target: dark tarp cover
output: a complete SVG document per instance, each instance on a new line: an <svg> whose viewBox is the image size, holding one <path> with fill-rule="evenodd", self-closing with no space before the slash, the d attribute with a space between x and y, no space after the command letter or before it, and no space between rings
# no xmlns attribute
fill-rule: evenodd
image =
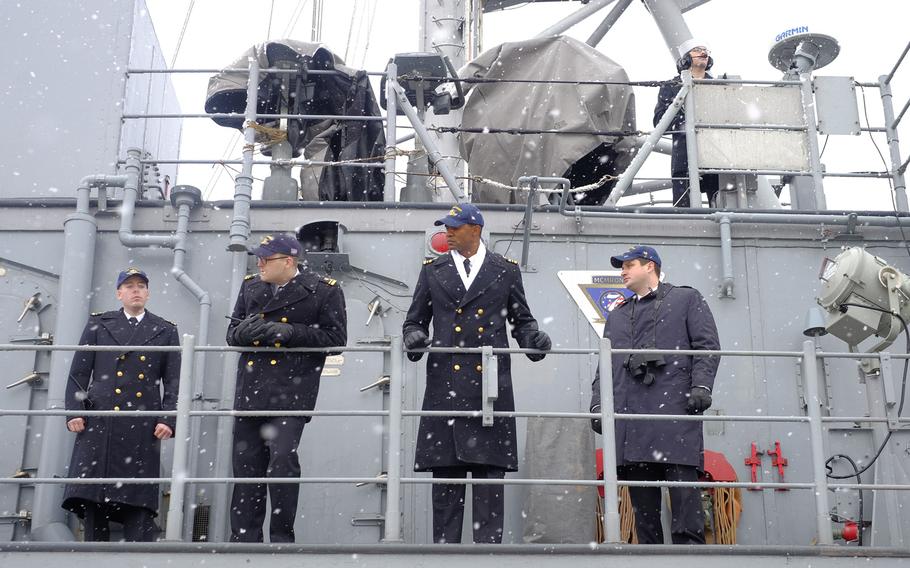
<svg viewBox="0 0 910 568"><path fill-rule="evenodd" d="M253 46L231 64L229 69L249 69L249 57L257 57L261 69L271 68L281 61L295 61L311 70L336 70L334 75L309 75L306 80L313 83L313 96L291 114L308 114L362 116L380 116L380 111L366 73L346 67L340 58L319 44L283 39ZM382 121L313 120L299 120L288 129L299 127L299 136L289 135L295 155L318 161L382 161L385 154L385 139ZM379 201L383 200L384 178L382 169L350 166L329 166L320 168L303 168L301 175L302 192L307 195L307 180L318 175L318 187L309 198L332 201ZM221 72L210 77L204 109L209 113L234 113L242 115L245 111L247 94L247 72ZM287 75L262 73L258 87L257 114L282 114L282 104L273 85ZM243 129L244 118L212 118L220 126ZM267 126L278 126L274 120L260 119L258 123Z"/></svg>

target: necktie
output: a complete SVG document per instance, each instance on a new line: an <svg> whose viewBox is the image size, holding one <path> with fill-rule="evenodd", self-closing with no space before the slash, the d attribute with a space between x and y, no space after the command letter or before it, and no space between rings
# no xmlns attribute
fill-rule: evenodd
<svg viewBox="0 0 910 568"><path fill-rule="evenodd" d="M464 259L464 265L466 276L470 276L471 267L471 263L469 258L465 258L467 259Z"/></svg>
<svg viewBox="0 0 910 568"><path fill-rule="evenodd" d="M137 318L135 317L129 317L128 320L131 326L135 328L138 324L139 323Z"/></svg>

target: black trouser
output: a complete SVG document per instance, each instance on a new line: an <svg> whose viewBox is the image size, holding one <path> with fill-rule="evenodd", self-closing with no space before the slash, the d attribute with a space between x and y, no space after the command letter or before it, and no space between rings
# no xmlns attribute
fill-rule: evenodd
<svg viewBox="0 0 910 568"><path fill-rule="evenodd" d="M690 207L689 189L689 180L674 179L672 182L673 190L673 207L687 208ZM703 174L700 179L700 193L708 197L709 207L715 207L717 194L719 186L718 176L715 174ZM673 172L671 175L675 178L682 177L688 177L688 171Z"/></svg>
<svg viewBox="0 0 910 568"><path fill-rule="evenodd" d="M461 543L466 488L465 484L433 484L432 494L433 510L433 537L435 543ZM503 485L485 484L473 484L472 488L473 534L473 542L498 544L502 541L504 508L503 499ZM466 478L469 471L473 479L503 479L506 471L503 467L474 465L433 468L433 478Z"/></svg>
<svg viewBox="0 0 910 568"><path fill-rule="evenodd" d="M704 521L700 488L670 487L671 513L671 535L673 544L705 544ZM639 544L664 544L664 538L661 522L661 487L630 487L630 494L635 516L635 524ZM698 469L694 466L654 463L637 463L619 467L617 471L619 479L631 481L677 481L694 482L698 481Z"/></svg>
<svg viewBox="0 0 910 568"><path fill-rule="evenodd" d="M130 542L154 542L159 530L154 521L154 513L146 508L117 503L102 504L86 502L84 512L84 533L86 541L110 541L109 521L114 521L123 524L124 540Z"/></svg>
<svg viewBox="0 0 910 568"><path fill-rule="evenodd" d="M233 440L233 469L235 477L267 477L284 478L301 476L297 450L305 423L305 417L240 417L235 420ZM267 490L272 508L270 522L270 542L295 542L294 528L299 494L299 484L268 484L238 484L234 486L231 507L231 540L235 542L262 542Z"/></svg>

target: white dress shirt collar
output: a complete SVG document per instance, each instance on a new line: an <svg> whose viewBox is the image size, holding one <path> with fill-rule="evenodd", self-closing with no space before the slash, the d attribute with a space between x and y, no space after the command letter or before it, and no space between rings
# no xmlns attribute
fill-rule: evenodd
<svg viewBox="0 0 910 568"><path fill-rule="evenodd" d="M471 268L469 276L466 272L464 265L465 257L453 249L451 253L456 269L465 287L465 290L468 290L478 274L486 256L486 246L480 241L477 252L469 259Z"/></svg>

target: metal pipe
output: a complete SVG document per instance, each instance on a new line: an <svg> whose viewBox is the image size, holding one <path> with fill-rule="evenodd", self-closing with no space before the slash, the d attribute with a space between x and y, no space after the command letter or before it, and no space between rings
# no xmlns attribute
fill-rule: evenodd
<svg viewBox="0 0 910 568"><path fill-rule="evenodd" d="M693 37L682 15L679 5L675 1L659 0L642 0L655 21L675 62L685 54L679 50L682 45Z"/></svg>
<svg viewBox="0 0 910 568"><path fill-rule="evenodd" d="M787 131L805 131L808 127L804 125L761 124L735 123L703 123L699 122L694 125L699 128L710 129L737 130L764 130Z"/></svg>
<svg viewBox="0 0 910 568"><path fill-rule="evenodd" d="M395 155L397 140L397 100L392 83L392 79L397 76L397 65L393 62L389 62L387 69L386 98L386 113L387 118L386 129L386 148L385 171L384 201L391 202L396 201L395 188L395 169L396 159Z"/></svg>
<svg viewBox="0 0 910 568"><path fill-rule="evenodd" d="M235 178L234 206L230 230L230 241L227 249L234 252L246 252L246 243L249 237L251 228L250 217L250 205L252 198L252 164L255 139L255 130L253 126L257 119L257 109L259 74L259 63L257 57L248 57L250 73L247 88L247 103L245 117L243 160L241 171Z"/></svg>
<svg viewBox="0 0 910 568"><path fill-rule="evenodd" d="M652 181L636 183L633 183L623 195L627 197L636 195L640 195L653 192L672 188L672 180L660 180L658 181Z"/></svg>
<svg viewBox="0 0 910 568"><path fill-rule="evenodd" d="M619 179L605 202L606 205L615 205L632 183L635 176L641 168L648 156L661 139L662 135L669 127L683 103L690 88L690 85L683 84L679 91L655 128L650 132L631 162L624 172L620 175ZM564 196L568 195L567 191Z"/></svg>
<svg viewBox="0 0 910 568"><path fill-rule="evenodd" d="M304 167L315 166L329 167L336 166L370 168L385 168L384 162L375 163L363 162L344 162L322 161L302 159L285 159L283 160L253 160L249 163L255 165L300 166ZM199 165L242 165L246 163L244 160L208 159L157 159L153 161L158 164Z"/></svg>
<svg viewBox="0 0 910 568"><path fill-rule="evenodd" d="M137 69L127 69L126 74L174 74L197 73L231 73L246 74L250 72L250 68L192 68L170 69L151 69L135 68ZM267 68L260 69L260 73L279 74L296 74L300 70L296 68L291 69L285 68ZM311 75L347 75L339 70L329 70L309 69L306 74ZM382 76L383 72L365 72L369 75Z"/></svg>
<svg viewBox="0 0 910 568"><path fill-rule="evenodd" d="M534 38L539 38L553 36L562 34L578 23L584 20L591 15L611 4L615 0L592 0L575 12L537 34Z"/></svg>
<svg viewBox="0 0 910 568"><path fill-rule="evenodd" d="M123 186L126 182L126 176L95 175L83 178L77 187L76 210L65 219L63 261L61 272L55 341L59 343L78 344L93 295L92 279L97 235L97 221L90 211L90 194L92 186ZM35 490L34 505L32 515L31 538L38 541L70 541L75 538L66 523L65 511L60 507L63 494L63 486L40 486ZM45 418L37 472L37 477L65 477L73 440L65 428L65 415ZM65 409L65 393L74 351L58 351L51 354L46 408Z"/></svg>
<svg viewBox="0 0 910 568"><path fill-rule="evenodd" d="M633 148L637 151L648 139L648 135L640 135L636 136L629 136L623 137L614 145L614 149L621 150ZM667 155L672 155L673 146L672 141L666 138L659 137L652 147L652 152L656 152Z"/></svg>
<svg viewBox="0 0 910 568"><path fill-rule="evenodd" d="M632 2L632 0L619 0L613 7L606 17L588 39L586 43L595 48L602 40Z"/></svg>
<svg viewBox="0 0 910 568"><path fill-rule="evenodd" d="M887 139L892 167L891 175L893 182L896 204L899 211L910 211L906 190L906 183L904 173L901 167L901 161L897 122L894 117L893 96L889 77L879 77L880 85L880 94L882 100Z"/></svg>
<svg viewBox="0 0 910 568"><path fill-rule="evenodd" d="M815 493L817 536L817 543L824 545L833 544L830 515L829 511L827 478L825 468L824 433L821 418L821 400L818 387L818 357L814 340L805 340L803 344L802 370L809 423L813 478Z"/></svg>
<svg viewBox="0 0 910 568"><path fill-rule="evenodd" d="M174 249L174 256L171 274L195 297L199 304L198 324L195 337L197 342L204 345L208 342L210 315L212 303L210 294L191 278L184 268L186 255L186 243L189 224L190 210L197 203L195 198L191 195L186 193L178 193L175 197L175 203L177 207L177 224L176 235L178 239ZM206 358L204 353L198 352L192 352L194 375L199 382L199 390L201 391L206 371ZM195 448L199 446L200 429L190 429L190 445ZM191 395L192 404L197 405L202 398L201 393L197 396L195 382L186 387L192 390ZM189 471L196 472L198 452L193 452L190 458Z"/></svg>
<svg viewBox="0 0 910 568"><path fill-rule="evenodd" d="M170 497L165 540L170 541L180 541L183 531L184 506L187 472L188 453L190 448L190 426L189 413L192 402L193 378L193 364L195 341L195 336L188 334L184 334L183 339L177 403L177 414L174 441L174 452L171 476L171 493Z"/></svg>
<svg viewBox="0 0 910 568"><path fill-rule="evenodd" d="M880 85L889 85L894 75L906 56L910 48L910 42L908 42L892 69L886 77L885 75L883 81L880 77Z"/></svg>
<svg viewBox="0 0 910 568"><path fill-rule="evenodd" d="M528 192L528 198L523 221L523 238L521 258L521 262L520 266L522 270L527 271L528 267L530 240L530 235L532 226L533 206L533 201L537 191L540 187L539 179L535 177L531 180ZM564 192L569 187L570 183L566 183L564 187Z"/></svg>
<svg viewBox="0 0 910 568"><path fill-rule="evenodd" d="M628 211L603 211L598 208L591 208L576 206L568 207L565 199L560 203L559 210L563 216L572 217L612 218L619 219L652 219L685 221L690 222L694 220L715 220L722 215L728 216L732 222L763 224L803 224L808 225L827 224L840 225L855 224L865 226L888 227L897 227L899 223L894 217L884 217L862 216L852 217L846 213L842 215L820 214L751 213L745 212L701 213L645 213L640 210ZM906 220L899 224L907 224Z"/></svg>
<svg viewBox="0 0 910 568"><path fill-rule="evenodd" d="M420 485L430 484L523 485L584 486L601 487L605 483L601 480L580 479L522 478L488 479L454 478L402 477L400 483ZM375 484L380 485L388 483L386 479L374 477L316 477L282 478L187 477L186 484L212 483L221 485L230 483L253 484ZM815 484L808 482L724 482L641 481L617 480L616 487L649 487L740 488L762 490L781 489L815 490ZM0 478L0 484L21 485L52 485L63 484L86 485L105 485L113 483L134 484L158 484L171 482L171 478L113 478ZM910 491L910 484L879 484L837 483L826 486L831 490L856 489L890 491Z"/></svg>
<svg viewBox="0 0 910 568"><path fill-rule="evenodd" d="M808 174L810 172L798 172L782 170L736 170L714 169L702 169L701 173L734 174L765 175L766 176L799 176ZM863 178L874 178L885 179L893 177L887 172L820 172L821 177Z"/></svg>
<svg viewBox="0 0 910 568"><path fill-rule="evenodd" d="M401 86L395 81L389 80L388 82L394 90L399 104L414 128L416 134L426 149L428 158L433 166L439 171L456 202L460 203L465 201L465 197L457 181L445 162L440 151L416 112L408 100Z"/></svg>
<svg viewBox="0 0 910 568"><path fill-rule="evenodd" d="M216 542L224 542L227 536L229 513L229 487L225 485L217 485L214 489L214 497L211 502L212 518L209 529L209 540ZM217 422L217 448L225 449L216 452L214 463L214 472L216 476L226 477L231 471L232 446L234 418L229 415L222 415ZM225 354L223 358L221 389L219 400L219 409L232 410L236 384L236 375L239 358L239 351L232 351ZM230 298L234 301L239 295L247 265L247 255L245 251L234 251L232 255L232 269L230 279Z"/></svg>
<svg viewBox="0 0 910 568"><path fill-rule="evenodd" d="M684 86L688 85L690 89L685 101L685 124L689 181L688 192L690 208L702 208L700 185L700 175L698 163L697 139L695 126L695 103L693 94L692 83L693 78L690 70L686 69L680 73Z"/></svg>
<svg viewBox="0 0 910 568"><path fill-rule="evenodd" d="M616 455L615 425L614 420L615 412L613 394L612 354L611 341L603 337L600 341L599 361L600 379L601 421L604 474L603 485L605 498L604 521L605 541L611 543L617 543L621 542Z"/></svg>
<svg viewBox="0 0 910 568"><path fill-rule="evenodd" d="M818 133L811 73L806 72L800 74L802 104L807 124L807 138L810 162L812 169L813 192L815 200L815 210L823 210L827 208L823 185L822 166L820 160L820 149L818 143Z"/></svg>
<svg viewBox="0 0 910 568"><path fill-rule="evenodd" d="M391 336L390 364L388 444L385 517L383 542L390 543L402 543L401 528L401 469L402 459L401 452L403 391L403 357L402 336Z"/></svg>
<svg viewBox="0 0 910 568"><path fill-rule="evenodd" d="M732 246L731 225L730 218L726 215L721 215L718 221L720 228L720 235L722 262L722 281L720 287L720 297L734 299L734 274L733 269Z"/></svg>
<svg viewBox="0 0 910 568"><path fill-rule="evenodd" d="M368 122L371 121L383 121L387 119L383 116L341 115L295 114L262 114L257 116L260 119L296 119L323 120L344 120ZM128 113L121 115L121 119L185 119L190 118L194 119L203 118L215 119L216 118L245 118L246 114L242 115L237 113L191 113L187 114L173 113L146 114L136 113Z"/></svg>
<svg viewBox="0 0 910 568"><path fill-rule="evenodd" d="M119 232L119 238L122 244L127 247L141 247L154 246L173 247L177 241L177 237L173 235L138 235L133 232L133 223L135 212L135 204L138 199L142 165L140 159L142 151L137 148L128 148L127 157L124 168L126 176L126 181L123 187L124 193L120 211L121 221Z"/></svg>
<svg viewBox="0 0 910 568"><path fill-rule="evenodd" d="M624 348L612 350L614 354L628 354L641 353L669 355L707 355L753 357L802 357L802 351L769 350L727 350L639 349ZM271 348L216 346L197 346L196 351L221 353L260 352L303 353L322 353L333 351L362 352L387 352L388 348L372 345L359 345L325 348ZM121 346L64 344L48 345L0 344L0 351L72 351L117 352L123 351ZM428 353L463 354L467 353L478 354L484 352L482 347L434 347L411 350L415 352ZM827 358L870 359L879 359L881 353L819 352L819 356ZM546 352L552 354L585 355L599 353L598 349L562 348L557 347ZM494 348L493 354L539 354L540 350L521 348ZM178 352L180 347L144 345L142 351L157 352ZM910 359L910 354L894 353L889 356L893 359ZM734 212L723 212L720 214L732 216Z"/></svg>

